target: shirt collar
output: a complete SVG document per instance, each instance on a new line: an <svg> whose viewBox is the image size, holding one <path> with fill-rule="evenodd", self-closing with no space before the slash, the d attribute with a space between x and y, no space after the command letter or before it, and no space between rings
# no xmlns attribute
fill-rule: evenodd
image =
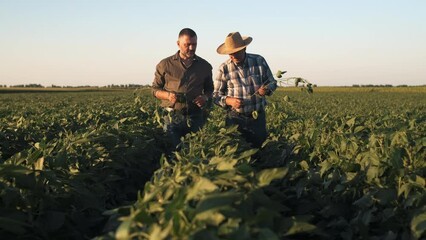
<svg viewBox="0 0 426 240"><path fill-rule="evenodd" d="M181 59L179 53L181 51L177 51L175 55L173 56L173 60L180 60ZM195 54L193 58L194 62L195 61L199 60L199 57Z"/></svg>

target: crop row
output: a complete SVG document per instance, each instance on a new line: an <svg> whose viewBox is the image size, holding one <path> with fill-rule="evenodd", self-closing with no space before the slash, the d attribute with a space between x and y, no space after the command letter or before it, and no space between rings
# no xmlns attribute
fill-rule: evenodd
<svg viewBox="0 0 426 240"><path fill-rule="evenodd" d="M214 108L207 125L202 131L184 137L182 151L175 154L174 159L166 159L162 154L165 141L161 131L161 110L148 92L141 92L10 94L0 95L1 101L7 104L0 106L0 162L0 235L9 237L51 239L63 238L134 239L345 239L419 239L425 235L426 209L425 175L426 171L425 96L421 93L387 93L367 92L357 93L319 92L312 95L279 91L272 97L267 109L269 137L260 151L252 150L240 137L235 128L225 128L222 109ZM292 154L288 157L288 146L294 146Z"/></svg>

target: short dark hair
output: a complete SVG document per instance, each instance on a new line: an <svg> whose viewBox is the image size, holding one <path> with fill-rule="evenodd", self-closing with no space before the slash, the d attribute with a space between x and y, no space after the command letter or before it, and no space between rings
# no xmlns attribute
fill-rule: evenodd
<svg viewBox="0 0 426 240"><path fill-rule="evenodd" d="M182 29L179 33L179 39L182 36L186 35L192 38L192 37L196 37L197 36L194 30L193 30L189 28L186 28Z"/></svg>

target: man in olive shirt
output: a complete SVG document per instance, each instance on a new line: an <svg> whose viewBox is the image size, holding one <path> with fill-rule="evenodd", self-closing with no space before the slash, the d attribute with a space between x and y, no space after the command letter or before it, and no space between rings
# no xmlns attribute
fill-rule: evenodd
<svg viewBox="0 0 426 240"><path fill-rule="evenodd" d="M177 43L179 51L175 54L162 60L156 67L155 77L152 86L154 96L162 101L161 106L167 110L168 114L163 118L165 122L164 126L164 130L172 145L171 151L175 150L178 146L180 142L180 138L190 132L196 132L205 124L206 118L204 115L205 109L211 101L213 89L212 66L205 60L195 54L197 45L197 34L191 29L185 28L180 31Z"/></svg>

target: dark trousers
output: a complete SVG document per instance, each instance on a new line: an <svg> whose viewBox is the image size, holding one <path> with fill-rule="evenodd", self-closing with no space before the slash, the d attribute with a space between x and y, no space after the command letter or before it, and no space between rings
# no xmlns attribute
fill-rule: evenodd
<svg viewBox="0 0 426 240"><path fill-rule="evenodd" d="M259 111L258 114L257 119L254 119L251 114L247 115L240 114L232 111L229 111L226 118L226 126L238 125L238 131L240 132L247 142L251 143L252 147L256 148L260 148L263 143L267 138L266 121L266 116L264 111Z"/></svg>
<svg viewBox="0 0 426 240"><path fill-rule="evenodd" d="M172 112L167 115L163 117L164 123L163 129L169 141L171 146L168 150L169 155L172 151L179 150L179 145L181 141L180 139L188 133L197 131L201 129L206 122L205 118L201 112L196 114L186 115L182 114L178 112Z"/></svg>

